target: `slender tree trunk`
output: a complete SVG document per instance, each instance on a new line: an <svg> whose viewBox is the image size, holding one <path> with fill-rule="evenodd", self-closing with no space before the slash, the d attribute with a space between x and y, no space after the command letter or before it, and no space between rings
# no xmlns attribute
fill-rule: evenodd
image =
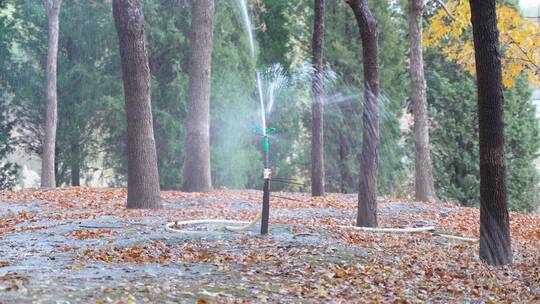
<svg viewBox="0 0 540 304"><path fill-rule="evenodd" d="M478 93L478 99L480 162L480 258L491 265L503 265L512 263L512 255L507 200L506 167L504 131L504 113L503 106L504 102L499 39L499 33L497 27L496 0L470 0L474 40Z"/></svg>
<svg viewBox="0 0 540 304"><path fill-rule="evenodd" d="M346 136L345 136L340 129L338 136L339 138L339 157L340 163L339 161L340 179L341 179L340 184L340 193L347 193L347 190L350 184L350 178L348 164L347 164L349 152L349 144Z"/></svg>
<svg viewBox="0 0 540 304"><path fill-rule="evenodd" d="M378 168L379 130L379 96L380 92L379 83L379 52L377 23L369 9L367 0L347 0L356 18L359 29L362 42L363 55L364 83L364 101L363 124L363 141L360 159L361 166L359 188L357 226L374 227L378 226L377 217L377 190Z"/></svg>
<svg viewBox="0 0 540 304"><path fill-rule="evenodd" d="M211 71L213 44L213 24L214 0L194 0L192 4L191 50L189 57L189 80L188 97L187 130L186 157L184 167L184 180L183 187L185 191L194 192L204 192L212 190L210 154L210 105L211 83Z"/></svg>
<svg viewBox="0 0 540 304"><path fill-rule="evenodd" d="M80 186L80 168L77 162L73 163L72 164L71 172L72 186L76 187Z"/></svg>
<svg viewBox="0 0 540 304"><path fill-rule="evenodd" d="M68 112L66 119L69 121L66 127L71 130L69 138L70 144L70 160L71 182L71 186L80 186L80 168L81 158L79 128L77 125L75 115L76 117L76 105L79 103L71 101L65 108ZM73 40L68 36L66 43L66 51L68 60L71 61L71 64L76 65L77 63L78 56ZM75 85L81 86L81 80L79 77Z"/></svg>
<svg viewBox="0 0 540 304"><path fill-rule="evenodd" d="M141 0L113 0L113 13L119 41L125 100L125 109L127 117L127 148L128 170L128 196L127 207L131 209L153 209L161 207L158 169L153 127L150 97L150 77L145 32L145 23Z"/></svg>
<svg viewBox="0 0 540 304"><path fill-rule="evenodd" d="M80 171L81 155L80 146L78 140L79 140L78 136L73 136L75 137L71 139L71 155L72 159L71 160L71 182L72 186L80 186Z"/></svg>
<svg viewBox="0 0 540 304"><path fill-rule="evenodd" d="M314 0L314 25L312 45L313 56L312 61L314 71L312 87L312 131L311 154L311 164L312 168L311 172L312 196L323 196L325 193L324 148L324 80L324 69L323 56L325 21L325 0Z"/></svg>
<svg viewBox="0 0 540 304"><path fill-rule="evenodd" d="M52 187L56 187L55 172L55 150L56 140L57 118L57 66L58 50L59 28L59 18L62 0L45 0L44 3L48 19L48 43L46 73L46 92L45 121L45 133L43 145L42 158L41 187L45 188Z"/></svg>
<svg viewBox="0 0 540 304"><path fill-rule="evenodd" d="M424 0L409 0L409 19L410 41L410 64L411 92L413 103L414 125L415 163L415 198L419 201L438 201L435 191L433 179L431 157L430 159L429 136L427 109L426 86L424 71L422 38L423 34L422 19L424 7Z"/></svg>

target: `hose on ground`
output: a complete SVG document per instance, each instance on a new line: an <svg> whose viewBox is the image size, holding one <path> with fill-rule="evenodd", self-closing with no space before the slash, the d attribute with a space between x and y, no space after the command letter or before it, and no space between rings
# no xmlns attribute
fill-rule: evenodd
<svg viewBox="0 0 540 304"><path fill-rule="evenodd" d="M250 229L254 226L261 220L262 216L262 212L259 212L255 218L251 222L230 220L218 219L209 219L195 220L183 221L167 222L165 225L166 230L170 232L184 232L182 233L190 232L194 232L189 230L178 229L178 227L190 225L205 224L224 224L223 229L233 232L241 232L246 231ZM243 226L236 226L241 225Z"/></svg>

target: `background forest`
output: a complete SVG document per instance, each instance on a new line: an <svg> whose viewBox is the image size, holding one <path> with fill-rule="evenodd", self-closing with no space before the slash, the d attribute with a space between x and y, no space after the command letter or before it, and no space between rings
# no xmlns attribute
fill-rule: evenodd
<svg viewBox="0 0 540 304"><path fill-rule="evenodd" d="M259 60L254 66L236 0L215 0L211 104L211 141L212 183L215 188L256 188L262 185L260 139L253 134L253 128L259 126L254 68L262 73L267 89L272 83L278 86L268 125L277 129L272 146L271 161L276 176L295 179L299 184L272 184L275 190L309 191L310 186L311 60L312 1L264 0L252 1ZM97 185L126 186L125 136L126 128L118 43L109 1L64 0L61 12L58 63L58 130L56 152L56 180L58 185ZM425 52L425 63L433 172L437 194L441 200L472 207L479 204L479 173L475 78L441 47L431 45ZM42 147L45 68L47 49L47 17L40 1L15 0L3 2L0 13L0 158L4 159L16 150L32 155L40 155ZM166 190L182 188L186 135L187 64L190 47L191 13L189 2L184 0L144 0L144 5L152 82L152 107L161 187ZM358 193L358 154L361 148L362 66L361 45L354 15L343 1L327 1L325 55L327 91L324 128L326 188L328 192ZM414 146L412 140L410 86L408 75L408 54L409 50L406 1L370 1L370 6L378 22L381 66L381 138L379 166L379 195L384 196L411 196L414 192ZM506 136L508 168L509 205L512 210L534 211L538 205L538 172L534 162L540 147L539 126L531 100L532 87L526 75L517 75L514 85L505 89ZM3 162L0 188L11 188L20 183L22 164ZM424 27L429 28L437 7L431 7L425 14ZM518 7L514 1L502 1L511 7Z"/></svg>

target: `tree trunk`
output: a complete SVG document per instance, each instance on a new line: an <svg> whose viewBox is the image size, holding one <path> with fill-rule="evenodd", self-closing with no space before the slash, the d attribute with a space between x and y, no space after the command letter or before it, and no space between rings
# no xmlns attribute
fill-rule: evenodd
<svg viewBox="0 0 540 304"><path fill-rule="evenodd" d="M340 129L339 132L339 157L340 163L339 161L340 179L341 179L340 184L340 193L347 193L349 183L349 179L348 166L347 160L349 153L348 142L346 137Z"/></svg>
<svg viewBox="0 0 540 304"><path fill-rule="evenodd" d="M480 162L480 258L491 265L503 265L512 263L512 256L507 199L506 169L504 130L504 113L503 106L504 102L500 52L499 47L499 35L497 27L496 0L470 0L475 52L478 93L478 103Z"/></svg>
<svg viewBox="0 0 540 304"><path fill-rule="evenodd" d="M324 148L324 125L323 121L324 111L324 73L323 52L324 40L325 22L324 18L325 12L324 8L325 4L325 0L314 0L314 25L312 45L313 56L312 61L314 71L312 89L312 131L311 154L311 162L312 168L311 172L312 196L323 196L325 193Z"/></svg>
<svg viewBox="0 0 540 304"><path fill-rule="evenodd" d="M413 103L414 125L415 163L415 198L419 201L429 201L433 202L438 201L435 191L432 172L432 165L430 156L428 123L427 110L426 85L424 71L422 38L423 34L422 19L424 7L424 0L409 0L409 19L410 41L410 62L411 94Z"/></svg>
<svg viewBox="0 0 540 304"><path fill-rule="evenodd" d="M45 0L44 3L48 19L48 43L46 73L46 92L45 121L45 132L43 144L42 159L41 184L41 188L56 187L55 172L55 150L56 140L57 118L57 66L58 50L59 28L59 17L62 0Z"/></svg>
<svg viewBox="0 0 540 304"><path fill-rule="evenodd" d="M192 2L192 15L191 48L189 59L189 80L187 114L187 132L186 155L184 167L184 178L183 187L186 192L206 192L212 190L210 154L210 105L211 83L211 69L213 45L213 24L214 0L197 0Z"/></svg>
<svg viewBox="0 0 540 304"><path fill-rule="evenodd" d="M76 109L78 103L73 100L65 106L65 110L67 111L66 118L68 122L65 127L70 130L68 138L69 138L70 148L70 163L71 181L71 185L75 187L80 185L80 171L81 155L80 138L79 127L76 121ZM72 38L68 36L65 47L67 58L73 65L77 65L78 53ZM81 87L81 78L79 77L74 85ZM77 99L74 96L73 99Z"/></svg>
<svg viewBox="0 0 540 304"><path fill-rule="evenodd" d="M72 186L80 186L80 172L81 154L79 142L78 143L79 138L78 136L74 136L71 140L71 175L71 182Z"/></svg>
<svg viewBox="0 0 540 304"><path fill-rule="evenodd" d="M127 117L127 148L128 170L128 196L127 207L131 209L153 209L161 207L158 169L155 142L154 138L150 97L150 74L148 62L145 32L145 24L141 0L113 0L113 13L119 41L125 100L125 109Z"/></svg>
<svg viewBox="0 0 540 304"><path fill-rule="evenodd" d="M357 21L361 36L363 53L364 91L363 132L363 138L362 149L360 159L361 171L359 186L357 226L370 227L377 227L377 189L378 167L379 131L379 96L380 92L379 83L379 53L377 24L368 6L367 0L348 0L347 2L351 7Z"/></svg>

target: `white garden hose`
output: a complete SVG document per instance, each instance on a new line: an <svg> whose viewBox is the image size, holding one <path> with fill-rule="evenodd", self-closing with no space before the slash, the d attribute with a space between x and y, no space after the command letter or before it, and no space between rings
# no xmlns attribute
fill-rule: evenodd
<svg viewBox="0 0 540 304"><path fill-rule="evenodd" d="M350 226L338 225L339 228L356 230L368 232L383 233L414 233L431 231L436 230L434 226L421 227L405 228L382 228L362 227Z"/></svg>
<svg viewBox="0 0 540 304"><path fill-rule="evenodd" d="M204 224L223 224L223 228L228 231L237 232L241 232L246 231L253 227L260 221L262 216L262 212L259 212L255 218L251 222L230 220L218 219L209 219L195 220L183 221L167 222L165 225L167 231L172 232L179 232L184 233L195 232L192 230L188 230L178 229L176 228L189 225ZM244 225L242 226L236 226L237 225ZM229 226L231 224L235 226Z"/></svg>
<svg viewBox="0 0 540 304"><path fill-rule="evenodd" d="M223 224L223 229L233 232L241 232L249 230L261 220L262 212L259 212L255 218L250 222L219 219L208 219L184 221L168 222L165 226L167 231L179 233L191 233L197 231L172 228L177 227L200 224ZM378 228L362 227L339 225L338 228L347 229L351 229L359 231L378 233L430 233L434 236L438 236L449 239L468 242L477 242L477 238L470 238L457 236L444 233L436 232L434 226L406 228ZM227 224L239 225L242 224L245 226L228 226Z"/></svg>
<svg viewBox="0 0 540 304"><path fill-rule="evenodd" d="M453 240L469 242L477 242L479 239L458 236L436 231L434 226L419 227L405 228L381 228L361 227L340 225L337 227L344 229L352 229L358 231L378 233L429 233L434 236L437 236Z"/></svg>

